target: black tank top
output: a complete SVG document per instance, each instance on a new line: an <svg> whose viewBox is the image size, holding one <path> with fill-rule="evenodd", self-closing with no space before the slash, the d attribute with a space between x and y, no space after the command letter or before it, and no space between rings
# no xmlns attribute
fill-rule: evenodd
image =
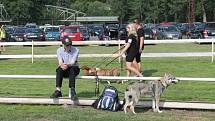
<svg viewBox="0 0 215 121"><path fill-rule="evenodd" d="M136 54L138 52L139 48L138 42L137 41L137 37L135 35L131 34L131 36L130 34L126 40L125 39L126 43L130 43L131 44L129 48L127 49L126 53L131 53Z"/></svg>

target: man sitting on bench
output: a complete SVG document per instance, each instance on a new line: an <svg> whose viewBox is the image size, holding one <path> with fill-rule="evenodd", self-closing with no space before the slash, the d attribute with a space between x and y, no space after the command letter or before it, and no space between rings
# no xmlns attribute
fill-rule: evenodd
<svg viewBox="0 0 215 121"><path fill-rule="evenodd" d="M59 64L57 69L56 70L56 88L55 92L51 95L51 98L55 98L62 97L62 95L61 90L63 77L69 77L69 96L73 101L78 99L77 98L75 88L75 79L78 74L79 74L80 70L78 62L79 49L75 48L77 47L72 46L72 42L69 37L65 37L62 41L62 42L64 46L59 48L58 47L57 54L58 62Z"/></svg>

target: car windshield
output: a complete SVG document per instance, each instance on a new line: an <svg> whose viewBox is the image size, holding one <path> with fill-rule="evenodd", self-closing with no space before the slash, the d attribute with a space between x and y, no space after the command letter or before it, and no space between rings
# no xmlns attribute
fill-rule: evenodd
<svg viewBox="0 0 215 121"><path fill-rule="evenodd" d="M84 29L80 29L80 32L83 33L87 33L87 30L83 28Z"/></svg>
<svg viewBox="0 0 215 121"><path fill-rule="evenodd" d="M59 32L59 27L47 27L45 31L48 32Z"/></svg>
<svg viewBox="0 0 215 121"><path fill-rule="evenodd" d="M151 29L147 28L143 30L145 31L143 32L147 33L151 33L153 31Z"/></svg>
<svg viewBox="0 0 215 121"><path fill-rule="evenodd" d="M65 27L64 32L69 33L74 33L78 32L78 28L66 28Z"/></svg>
<svg viewBox="0 0 215 121"><path fill-rule="evenodd" d="M27 28L26 33L40 33L41 31L41 29L28 29Z"/></svg>
<svg viewBox="0 0 215 121"><path fill-rule="evenodd" d="M7 28L4 30L8 33L13 33L13 28Z"/></svg>
<svg viewBox="0 0 215 121"><path fill-rule="evenodd" d="M108 24L105 26L108 26L108 28L111 28L115 29L119 28L119 24Z"/></svg>
<svg viewBox="0 0 215 121"><path fill-rule="evenodd" d="M14 32L15 33L25 33L25 28L16 28Z"/></svg>
<svg viewBox="0 0 215 121"><path fill-rule="evenodd" d="M95 26L94 29L96 31L102 31L103 29L103 27L97 26Z"/></svg>
<svg viewBox="0 0 215 121"><path fill-rule="evenodd" d="M172 32L177 31L177 28L174 26L170 26L166 27L163 27L163 30L167 32Z"/></svg>
<svg viewBox="0 0 215 121"><path fill-rule="evenodd" d="M206 26L207 27L211 28L215 28L215 23L207 23Z"/></svg>
<svg viewBox="0 0 215 121"><path fill-rule="evenodd" d="M196 26L196 29L203 29L205 26L205 24L200 24Z"/></svg>

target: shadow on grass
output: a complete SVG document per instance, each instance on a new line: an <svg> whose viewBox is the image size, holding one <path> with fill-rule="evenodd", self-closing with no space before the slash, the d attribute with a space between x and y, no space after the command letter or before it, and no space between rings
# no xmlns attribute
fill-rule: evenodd
<svg viewBox="0 0 215 121"><path fill-rule="evenodd" d="M159 70L153 69L147 69L149 70L144 70L143 73L144 76L148 77L153 76L151 75Z"/></svg>
<svg viewBox="0 0 215 121"><path fill-rule="evenodd" d="M0 58L0 60L8 60L10 59L4 58Z"/></svg>
<svg viewBox="0 0 215 121"><path fill-rule="evenodd" d="M89 92L91 91L83 91L77 94L79 97L90 98L95 97L95 92L93 91Z"/></svg>
<svg viewBox="0 0 215 121"><path fill-rule="evenodd" d="M135 107L135 112L138 113L142 113L150 111L152 111L152 109L150 108L143 108Z"/></svg>

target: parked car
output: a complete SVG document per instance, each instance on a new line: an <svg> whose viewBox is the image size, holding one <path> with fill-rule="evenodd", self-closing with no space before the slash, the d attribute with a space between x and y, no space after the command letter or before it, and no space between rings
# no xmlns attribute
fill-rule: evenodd
<svg viewBox="0 0 215 121"><path fill-rule="evenodd" d="M207 22L206 24L205 22L204 29L202 30L200 30L203 36L203 38L215 38L215 22Z"/></svg>
<svg viewBox="0 0 215 121"><path fill-rule="evenodd" d="M118 37L118 30L120 26L121 25L117 22L107 22L103 25L104 29L107 29L109 31L110 35L109 34L110 39L117 39Z"/></svg>
<svg viewBox="0 0 215 121"><path fill-rule="evenodd" d="M152 29L150 28L144 28L144 39L149 40L155 40L155 35Z"/></svg>
<svg viewBox="0 0 215 121"><path fill-rule="evenodd" d="M188 38L195 38L208 39L215 38L215 22L209 22L205 23L201 23L203 24L197 26L195 30L189 32L188 34Z"/></svg>
<svg viewBox="0 0 215 121"><path fill-rule="evenodd" d="M179 30L180 30L183 35L187 35L189 32L190 31L194 29L195 29L195 24L183 23L178 24L176 25Z"/></svg>
<svg viewBox="0 0 215 121"><path fill-rule="evenodd" d="M64 26L61 30L60 36L60 40L63 40L64 37L67 36L69 37L71 41L83 41L84 40L83 36L80 31L80 26L76 26L78 25L74 26Z"/></svg>
<svg viewBox="0 0 215 121"><path fill-rule="evenodd" d="M94 27L95 26L100 26L97 24L86 24L87 27L90 34L90 36L95 36Z"/></svg>
<svg viewBox="0 0 215 121"><path fill-rule="evenodd" d="M90 38L90 34L87 27L83 26L81 26L80 29L81 34L83 35L84 40L89 40Z"/></svg>
<svg viewBox="0 0 215 121"><path fill-rule="evenodd" d="M118 33L118 39L123 40L125 40L127 38L128 34L126 28L119 28Z"/></svg>
<svg viewBox="0 0 215 121"><path fill-rule="evenodd" d="M28 28L24 27L14 27L14 30L12 34L11 35L10 41L15 42L23 42L24 38L25 30Z"/></svg>
<svg viewBox="0 0 215 121"><path fill-rule="evenodd" d="M4 27L6 34L6 42L10 42L12 39L11 40L11 35L12 35L14 31L14 27L12 26L6 26Z"/></svg>
<svg viewBox="0 0 215 121"><path fill-rule="evenodd" d="M60 27L58 26L45 26L44 29L45 35L45 39L48 40L60 40Z"/></svg>
<svg viewBox="0 0 215 121"><path fill-rule="evenodd" d="M35 24L37 23L28 23L24 26L27 28L37 28L39 27Z"/></svg>
<svg viewBox="0 0 215 121"><path fill-rule="evenodd" d="M182 39L182 32L181 34L180 30L177 29L176 26L172 25L168 25L166 26L158 26L157 30L158 30L156 33L157 39Z"/></svg>
<svg viewBox="0 0 215 121"><path fill-rule="evenodd" d="M31 40L40 41L45 41L45 34L42 29L36 28L27 28L25 31L24 37L24 41L33 41Z"/></svg>
<svg viewBox="0 0 215 121"><path fill-rule="evenodd" d="M126 28L128 24L120 24L120 26L118 30L118 39L123 40L125 40L127 38L128 34Z"/></svg>
<svg viewBox="0 0 215 121"><path fill-rule="evenodd" d="M94 36L98 36L99 40L104 40L104 30L103 26L99 25L97 25L93 27Z"/></svg>
<svg viewBox="0 0 215 121"><path fill-rule="evenodd" d="M191 30L189 33L188 31L187 38L190 39L199 39L203 38L203 37L200 30L196 29Z"/></svg>

